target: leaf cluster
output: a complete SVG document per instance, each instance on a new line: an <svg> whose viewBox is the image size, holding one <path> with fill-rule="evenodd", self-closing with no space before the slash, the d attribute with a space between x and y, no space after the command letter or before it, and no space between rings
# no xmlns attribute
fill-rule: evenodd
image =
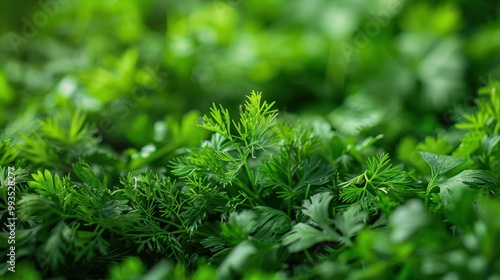
<svg viewBox="0 0 500 280"><path fill-rule="evenodd" d="M15 171L18 181L16 196L18 220L16 244L20 249L17 256L28 271L38 271L45 276L72 277L85 270L84 277L117 279L124 276L190 279L238 279L248 277L267 279L356 279L419 278L434 279L461 277L484 279L499 276L498 254L494 249L500 235L500 224L490 216L499 215L500 180L475 152L459 158L455 153L464 150L463 146L452 147L439 137L426 139L415 152L427 167L403 165L375 144L382 136L363 138L342 135L325 122L302 123L278 118L272 104L262 101L260 93L252 92L240 110L238 119L233 119L228 109L215 105L199 126L212 134L198 146L176 151L181 154L169 163L166 172L148 169L138 169L122 172L118 179L109 177L123 167L121 161L110 174L103 166L81 157L67 172L42 169L32 173L20 168ZM48 131L56 120L44 121L33 131L71 150L79 143L88 143L89 128L79 118L71 118L64 130ZM0 148L10 152L2 164L25 163L37 166L26 151L14 152L16 145L27 145L22 141L16 142L6 133ZM486 101L482 107L489 120L494 120L496 112ZM482 131L496 138L498 133L492 128L467 127L471 131ZM8 215L7 195L2 195L2 220ZM8 168L1 166L0 182L5 185ZM435 148L445 146L446 154L437 154ZM57 139L60 132L66 139Z"/></svg>

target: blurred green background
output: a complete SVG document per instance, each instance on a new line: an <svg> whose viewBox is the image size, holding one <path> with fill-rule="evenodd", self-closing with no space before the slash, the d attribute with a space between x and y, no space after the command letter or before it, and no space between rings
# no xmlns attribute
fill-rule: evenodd
<svg viewBox="0 0 500 280"><path fill-rule="evenodd" d="M407 134L419 139L453 123L455 112L467 111L478 88L489 80L500 77L500 4L496 1L310 0L225 0L221 1L99 0L78 1L60 0L2 1L0 5L0 128L21 117L32 118L80 108L94 125L101 140L117 151L127 150L131 154L152 151L167 143L177 143L162 153L168 153L176 147L198 145L204 133L185 128L208 110L212 102L235 108L251 90L262 91L266 100L275 101L281 112L300 115L304 119L321 117L344 135L386 135L381 143L392 149Z"/></svg>

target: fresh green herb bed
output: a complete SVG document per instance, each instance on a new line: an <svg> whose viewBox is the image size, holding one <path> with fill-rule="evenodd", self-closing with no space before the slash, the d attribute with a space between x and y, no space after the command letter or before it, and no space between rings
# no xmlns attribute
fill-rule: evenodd
<svg viewBox="0 0 500 280"><path fill-rule="evenodd" d="M110 151L82 113L60 114L34 122L19 119L8 126L0 143L1 217L5 225L2 234L2 256L10 253L8 224L10 195L15 197L15 273L8 273L9 262L1 262L2 273L11 279L67 278L154 279L480 279L500 279L500 83L492 82L479 91L474 112L464 114L456 125L459 142L448 141L451 132L431 135L422 142L404 141L390 154L379 143L385 131L371 137L344 136L327 122L320 119L299 119L280 113L259 93L250 93L237 113L214 104L207 115L197 121L197 114L186 114L182 123L170 123L176 139L148 155L146 150L138 151L128 161ZM168 162L160 167L151 163L164 157L170 154ZM9 194L7 187L15 174L15 195Z"/></svg>

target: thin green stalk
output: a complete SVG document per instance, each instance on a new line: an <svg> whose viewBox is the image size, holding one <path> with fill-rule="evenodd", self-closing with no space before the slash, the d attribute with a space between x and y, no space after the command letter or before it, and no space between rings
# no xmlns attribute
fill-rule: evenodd
<svg viewBox="0 0 500 280"><path fill-rule="evenodd" d="M242 181L237 178L236 177L235 182L241 190L251 198L257 202L257 206L259 204L263 204L263 202L259 195L257 194L246 186Z"/></svg>

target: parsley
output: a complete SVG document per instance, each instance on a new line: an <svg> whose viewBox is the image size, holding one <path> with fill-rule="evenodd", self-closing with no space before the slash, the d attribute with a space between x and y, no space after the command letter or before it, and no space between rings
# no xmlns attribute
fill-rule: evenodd
<svg viewBox="0 0 500 280"><path fill-rule="evenodd" d="M499 214L500 183L497 172L499 128L498 83L493 83L481 91L476 113L466 115L457 127L465 131L459 144L454 146L439 136L427 138L421 143L407 141L398 153L404 153L407 147L419 148L401 156L401 163L377 145L382 136L368 137L344 135L322 119L306 122L279 116L274 104L264 101L261 93L251 92L237 113L215 103L196 126L210 134L197 145L178 149L194 124L187 121L176 123L169 121L174 129L185 133L152 157L156 160L168 154L167 169L154 167L152 159L136 159L131 163L98 143L92 127L80 111L45 118L40 121L28 113L18 122L27 124L16 139L11 131L20 124L13 123L4 131L0 146L0 181L6 185L9 170L14 170L18 185L15 193L18 218L16 246L21 247L16 256L23 263L36 263L36 270L46 276L78 277L120 279L125 276L176 279L234 279L245 277L276 279L295 278L299 279L339 277L349 279L414 278L442 278L457 275L484 279L498 277L497 263L500 257L494 245L500 242L500 223L491 218ZM9 214L6 192L2 192L1 217ZM9 169L8 165L18 165L26 168ZM443 154L435 154L439 147L445 147ZM196 114L184 116L194 122Z"/></svg>

